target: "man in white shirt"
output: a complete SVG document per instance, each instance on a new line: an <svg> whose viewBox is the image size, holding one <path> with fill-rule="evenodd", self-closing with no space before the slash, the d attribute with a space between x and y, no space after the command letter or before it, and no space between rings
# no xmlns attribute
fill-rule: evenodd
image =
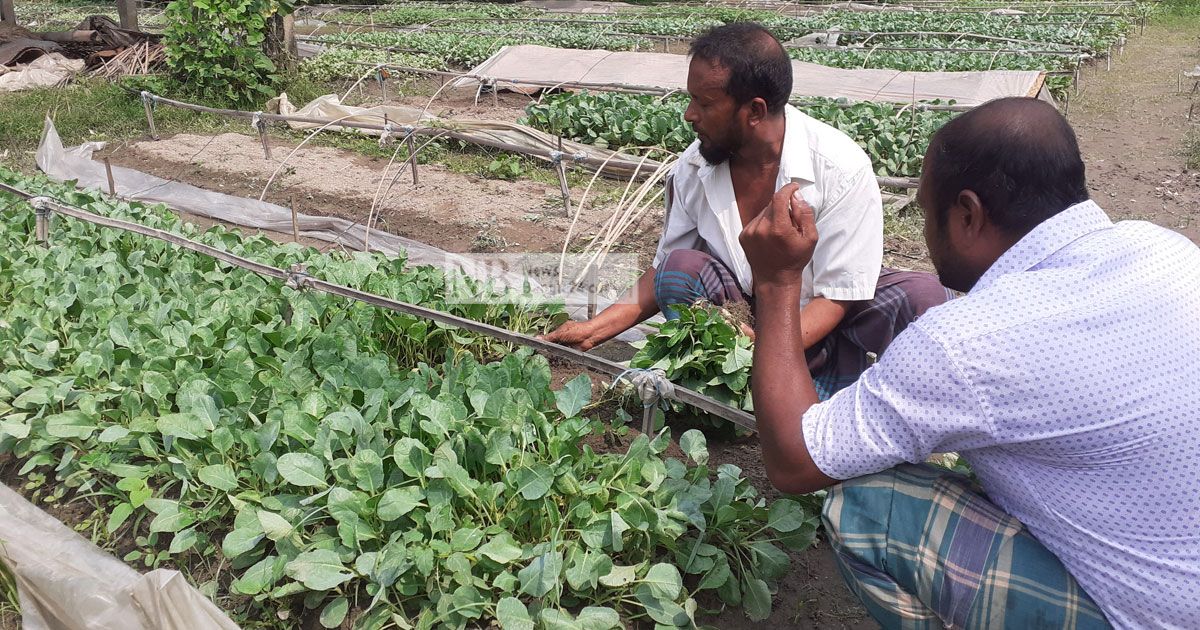
<svg viewBox="0 0 1200 630"><path fill-rule="evenodd" d="M587 350L659 312L674 317L672 306L704 300L717 305L745 301L754 304L751 271L737 238L743 226L759 214L780 187L790 181L802 182L801 192L816 211L817 223L823 237L805 274L804 291L797 301L805 314L805 350L824 397L852 382L906 325L930 307L951 297L932 274L881 270L883 218L880 193L870 159L854 141L841 132L786 105L792 89L792 64L781 44L766 30L756 24L740 23L715 28L692 43L687 92L693 97L684 115L699 137L682 155L668 180L666 223L654 260L627 298L586 322L570 322L546 336L549 340Z"/></svg>
<svg viewBox="0 0 1200 630"><path fill-rule="evenodd" d="M752 388L765 468L774 486L793 494L831 486L825 505L825 524L844 576L872 615L888 628L1195 628L1200 621L1200 284L1200 248L1175 232L1144 222L1113 223L1087 195L1084 167L1073 130L1053 106L1035 99L1011 98L987 103L949 122L932 138L917 199L925 212L925 238L943 284L968 295L932 309L898 336L880 362L827 401L820 404L803 355L804 313L794 309L821 230L810 209L789 185L740 236L754 274L758 312ZM958 451L979 478L981 489L962 476L922 464L931 453Z"/></svg>

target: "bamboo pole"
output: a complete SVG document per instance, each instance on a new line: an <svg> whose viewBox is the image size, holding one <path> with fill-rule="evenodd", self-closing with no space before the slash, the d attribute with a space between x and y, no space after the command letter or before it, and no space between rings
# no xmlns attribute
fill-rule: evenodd
<svg viewBox="0 0 1200 630"><path fill-rule="evenodd" d="M110 158L106 156L103 159L103 163L105 168L108 187L110 196L116 197L117 193L116 192L115 183Z"/></svg>
<svg viewBox="0 0 1200 630"><path fill-rule="evenodd" d="M158 141L159 137L155 125L153 114L153 104L155 100L149 92L143 91L141 94L145 113L147 120L151 138Z"/></svg>

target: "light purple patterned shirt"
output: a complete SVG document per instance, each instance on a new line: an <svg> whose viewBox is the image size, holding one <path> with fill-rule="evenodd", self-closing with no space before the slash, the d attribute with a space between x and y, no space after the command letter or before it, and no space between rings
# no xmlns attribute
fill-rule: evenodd
<svg viewBox="0 0 1200 630"><path fill-rule="evenodd" d="M1025 524L1034 536L1061 560L1115 626L1127 628L1200 628L1200 249L1183 236L1143 221L1113 222L1091 201L1073 206L1038 226L1003 255L968 294L929 311L896 339L881 360L852 385L806 413L802 430L814 462L827 476L846 479L881 471L903 462L921 463L932 453L957 451L971 464L991 500Z"/></svg>

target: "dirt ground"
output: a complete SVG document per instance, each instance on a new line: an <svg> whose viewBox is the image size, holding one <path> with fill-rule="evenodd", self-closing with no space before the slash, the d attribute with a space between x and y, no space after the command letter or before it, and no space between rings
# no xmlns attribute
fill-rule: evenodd
<svg viewBox="0 0 1200 630"><path fill-rule="evenodd" d="M1143 35L1132 35L1123 53L1115 58L1110 72L1102 63L1085 71L1079 96L1070 98L1068 118L1078 134L1092 196L1115 219L1145 219L1182 233L1200 243L1200 172L1186 170L1181 152L1182 139L1191 124L1186 117L1191 101L1200 95L1189 95L1193 81L1182 77L1182 71L1193 69L1200 61L1200 43L1194 23L1150 24Z"/></svg>
<svg viewBox="0 0 1200 630"><path fill-rule="evenodd" d="M286 158L288 162L268 190L266 200L310 214L328 214L360 222L365 221L378 195L377 228L457 252L484 251L554 252L560 250L570 220L565 217L558 188L526 179L504 181L460 173L436 164L418 164L418 185L414 186L407 168L397 179L399 161L387 169L388 181L397 180L389 194L379 194L387 162L336 148L307 146L288 159L294 143L272 138L272 160L265 159L258 137L229 133L213 136L182 134L156 141L146 140L112 147L104 153L116 164L233 195L258 198L271 175ZM605 209L588 206L575 232L584 235L594 232L606 217ZM577 190L573 204L577 204L583 190Z"/></svg>

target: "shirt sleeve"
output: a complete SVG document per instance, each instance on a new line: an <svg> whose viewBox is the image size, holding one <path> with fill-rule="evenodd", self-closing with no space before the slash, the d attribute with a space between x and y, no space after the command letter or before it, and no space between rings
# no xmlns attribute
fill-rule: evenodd
<svg viewBox="0 0 1200 630"><path fill-rule="evenodd" d="M874 296L883 258L883 215L881 194L874 175L869 167L859 169L835 188L816 220L819 239L811 262L814 275L812 285L813 295L833 300L851 301L871 300Z"/></svg>
<svg viewBox="0 0 1200 630"><path fill-rule="evenodd" d="M696 219L680 201L675 186L675 177L672 175L667 178L665 193L666 208L664 214L664 228L651 266L658 268L670 252L679 249L697 249L701 242Z"/></svg>
<svg viewBox="0 0 1200 630"><path fill-rule="evenodd" d="M996 444L995 430L971 384L941 345L914 323L894 340L880 362L868 370L852 385L840 391L827 401L811 407L803 417L802 429L807 448L816 466L829 477L843 480L883 471L904 462L921 463L933 453L971 450Z"/></svg>

